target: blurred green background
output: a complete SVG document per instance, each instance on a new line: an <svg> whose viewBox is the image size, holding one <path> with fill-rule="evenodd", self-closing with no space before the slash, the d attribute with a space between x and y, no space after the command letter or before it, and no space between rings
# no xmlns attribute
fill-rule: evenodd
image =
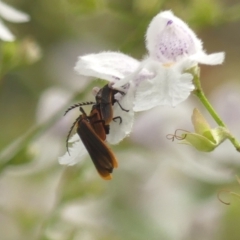
<svg viewBox="0 0 240 240"><path fill-rule="evenodd" d="M72 239L89 240L144 240L203 240L237 240L240 236L240 201L226 192L221 192L220 199L231 203L230 207L218 201L217 194L223 188L240 194L240 187L234 175L239 174L240 164L240 156L230 144L225 143L212 153L205 154L167 140L166 135L173 132L178 128L192 130L190 123L192 109L201 106L193 97L175 109L160 108L144 113L136 114L134 129L132 135L118 145L112 147L119 160L119 168L114 171L112 181L106 182L99 177L89 157L79 165L68 167L59 165L57 158L65 153L65 140L70 127L78 112L63 118L64 110L73 103L93 100L91 92L92 86L104 86L104 81L94 81L78 76L73 69L78 57L84 54L109 50L120 51L140 59L146 54L144 36L149 22L160 11L170 9L179 17L186 21L204 43L204 47L208 53L226 51L226 59L224 65L215 67L201 66L201 77L203 88L235 136L240 137L240 68L240 5L239 1L203 0L172 0L168 1L154 0L21 0L4 1L12 6L29 14L31 18L30 22L18 24L5 22L17 39L14 43L0 42L0 151L0 235L3 240L51 239L68 240Z"/></svg>

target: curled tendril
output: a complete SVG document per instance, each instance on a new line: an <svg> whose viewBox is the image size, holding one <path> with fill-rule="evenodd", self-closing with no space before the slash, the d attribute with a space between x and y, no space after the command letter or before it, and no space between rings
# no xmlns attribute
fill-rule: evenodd
<svg viewBox="0 0 240 240"><path fill-rule="evenodd" d="M174 133L175 134L167 134L166 137L169 141L170 140L174 141L175 139L180 140L184 140L186 138L187 134L182 135L181 133L181 136L176 133L179 131L185 132L189 133L190 132L183 129L176 129Z"/></svg>
<svg viewBox="0 0 240 240"><path fill-rule="evenodd" d="M223 190L219 190L217 196L219 201L224 204L226 205L230 205L231 203L230 202L226 202L221 199L220 196L220 195L222 192L231 193L231 191L230 190L222 189Z"/></svg>

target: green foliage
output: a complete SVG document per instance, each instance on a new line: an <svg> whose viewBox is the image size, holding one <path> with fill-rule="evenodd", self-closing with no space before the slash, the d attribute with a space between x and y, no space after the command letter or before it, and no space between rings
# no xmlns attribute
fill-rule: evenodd
<svg viewBox="0 0 240 240"><path fill-rule="evenodd" d="M36 42L29 38L25 39L21 41L9 42L2 42L0 46L1 55L0 62L1 66L0 67L0 76L4 76L7 73L16 68L23 67L25 67L34 63L38 60L39 60L41 56L41 52L40 49L36 43Z"/></svg>
<svg viewBox="0 0 240 240"><path fill-rule="evenodd" d="M102 10L104 10L106 6L107 2L106 0L82 0L81 3L82 4L79 4L79 0L70 0L65 4L69 6L70 13L71 12L75 14L85 14L83 15L89 14Z"/></svg>
<svg viewBox="0 0 240 240"><path fill-rule="evenodd" d="M61 124L65 107L51 115L58 103L46 105L44 111L51 118L41 124L37 114L39 107L38 103L48 87L56 87L76 97L66 99L65 106L71 105L73 101L91 101L94 97L90 95L93 85L103 86L103 82L76 80L73 68L78 56L86 53L107 50L120 50L140 59L145 55L144 37L147 26L154 15L162 10L171 9L191 25L198 28L205 37L215 31L225 32L224 24L232 22L236 24L240 17L240 4L231 5L219 0L193 0L172 1L158 0L27 0L20 1L11 1L12 6L17 6L31 16L31 21L21 26L14 24L7 25L16 36L18 41L9 43L0 41L0 124L1 128L0 141L0 170L1 212L2 226L0 226L1 238L5 240L17 239L21 240L36 239L62 240L75 239L109 239L113 240L132 239L180 239L192 240L196 229L198 210L203 202L211 207L212 199L216 199L216 193L219 187L224 187L224 180L218 185L212 184L210 189L201 183L195 184L192 177L186 174L188 165L183 171L177 170L176 165L182 165L183 153L164 139L158 143L149 141L149 145L158 145L158 150L137 145L130 138L114 148L119 159L120 168L115 171L113 181L105 183L98 175L88 157L80 165L64 167L58 164L57 157L65 151L65 139L71 122ZM217 204L220 217L213 224L219 234L211 235L208 239L239 239L240 232L236 226L239 221L239 202L235 201L230 208ZM216 133L200 121L195 130L208 146L220 143L223 139L216 139ZM210 74L212 82L216 73L204 68L203 75ZM34 151L33 142L46 135L43 142L35 143L39 151ZM229 27L230 38L239 36ZM175 155L171 155L175 150L177 154L177 164L171 162ZM239 51L231 45L227 54ZM233 61L225 74L233 73ZM205 155L186 152L192 158ZM217 44L232 45L226 39ZM218 38L210 39L210 43L214 46ZM159 122L159 129L164 130L165 125ZM203 197L199 194L193 195L200 191L206 192ZM177 236L186 230L189 234ZM30 133L23 134L34 126ZM11 226L13 230L9 231L6 225ZM204 86L208 87L210 83L206 81ZM153 124L150 120L144 126ZM215 29L216 24L222 29ZM159 135L158 128L154 134ZM86 203L94 203L90 207ZM187 118L185 115L178 118ZM87 208L76 209L83 206ZM19 136L20 131L24 136Z"/></svg>
<svg viewBox="0 0 240 240"><path fill-rule="evenodd" d="M224 141L229 138L229 134L228 130L222 127L218 127L214 129L212 129L206 120L199 111L199 110L195 108L193 112L192 119L192 121L195 131L194 133L185 133L182 135L183 141L182 139L181 143L193 146L194 147L199 151L206 152L210 152L214 150L217 147Z"/></svg>

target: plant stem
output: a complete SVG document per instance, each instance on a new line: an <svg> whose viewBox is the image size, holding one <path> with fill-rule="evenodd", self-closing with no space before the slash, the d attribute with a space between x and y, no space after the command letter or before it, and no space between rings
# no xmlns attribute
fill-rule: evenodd
<svg viewBox="0 0 240 240"><path fill-rule="evenodd" d="M192 72L194 77L193 82L195 86L195 89L193 93L194 93L205 107L216 122L219 126L223 127L226 129L228 129L226 125L219 116L210 103L206 97L201 86L199 75L199 70L197 69L194 70L196 71L192 70L195 72ZM240 144L236 138L228 131L229 133L228 139L230 140L236 149L236 150L240 152Z"/></svg>
<svg viewBox="0 0 240 240"><path fill-rule="evenodd" d="M194 92L194 94L198 97L201 102L205 107L216 122L218 125L226 128L226 125L225 124L218 115L212 106L209 102L205 95L202 91L203 90L196 89Z"/></svg>

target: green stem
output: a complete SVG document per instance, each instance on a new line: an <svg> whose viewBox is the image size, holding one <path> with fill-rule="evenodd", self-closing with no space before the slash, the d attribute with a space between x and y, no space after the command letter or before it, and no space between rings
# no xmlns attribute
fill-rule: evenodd
<svg viewBox="0 0 240 240"><path fill-rule="evenodd" d="M216 122L219 126L223 127L226 129L228 129L226 125L219 116L210 103L206 97L202 89L199 76L199 71L195 69L195 72L191 72L194 76L193 83L194 81L195 88L194 93L205 107ZM229 134L228 138L232 143L236 149L236 150L240 152L240 144L238 141L228 130Z"/></svg>
<svg viewBox="0 0 240 240"><path fill-rule="evenodd" d="M211 115L218 125L226 128L226 125L225 124L218 115L212 106L209 102L205 95L201 90L197 89L194 92L197 97L198 97L201 102L205 107Z"/></svg>

